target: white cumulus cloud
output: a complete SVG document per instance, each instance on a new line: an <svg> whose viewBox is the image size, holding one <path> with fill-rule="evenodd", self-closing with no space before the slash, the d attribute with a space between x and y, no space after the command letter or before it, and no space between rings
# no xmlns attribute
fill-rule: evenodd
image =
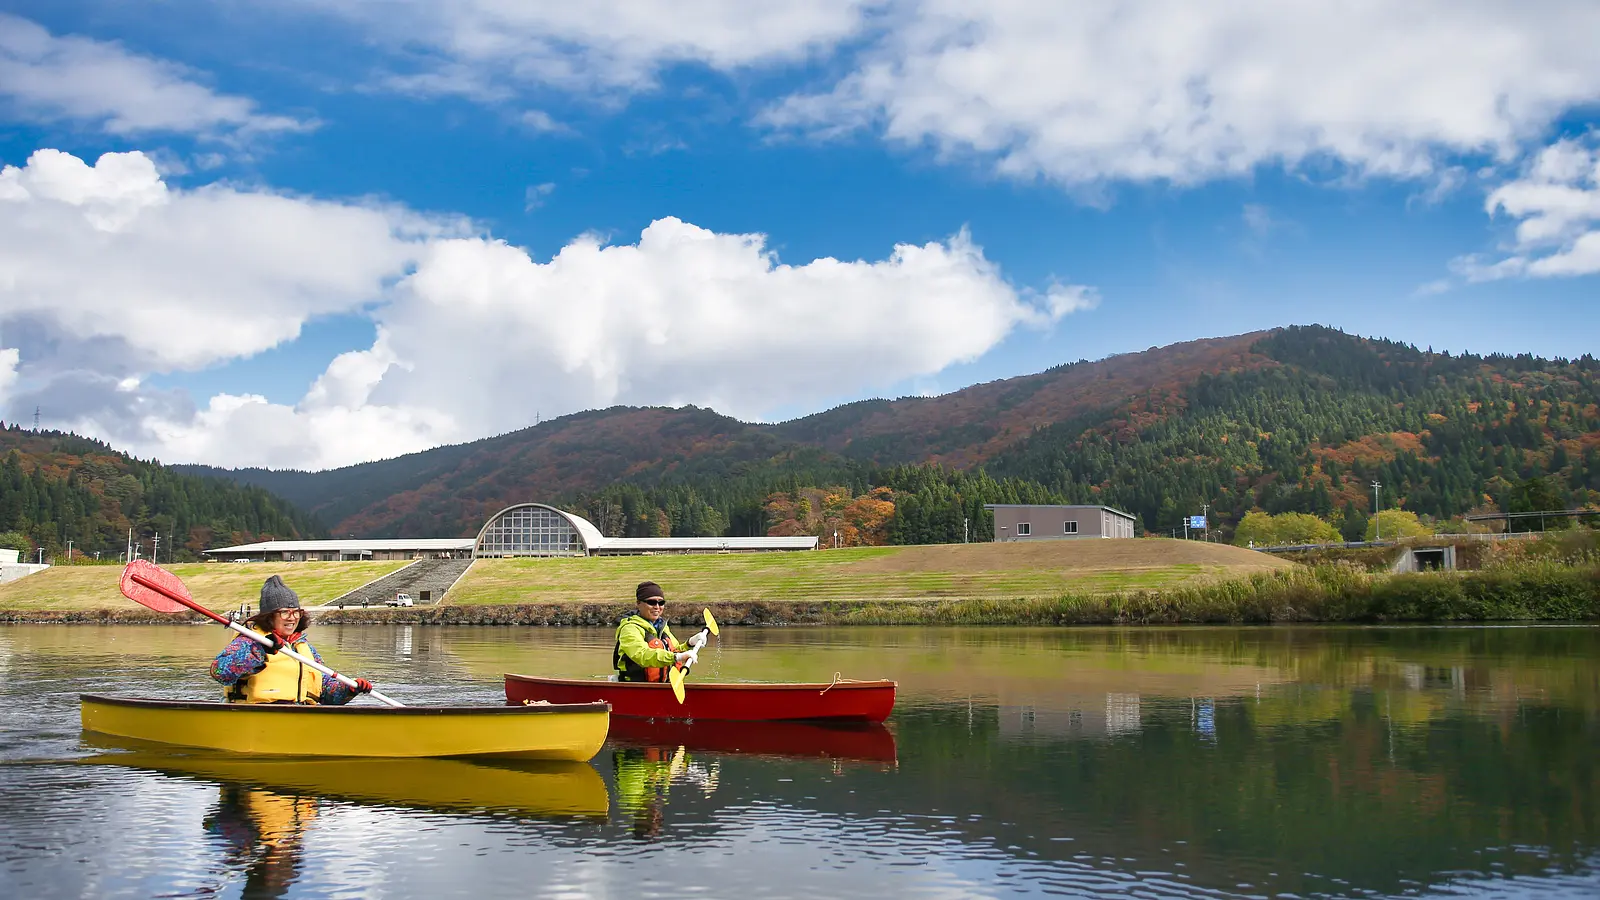
<svg viewBox="0 0 1600 900"><path fill-rule="evenodd" d="M1264 164L1336 177L1395 176L1453 183L1453 158L1480 154L1510 162L1565 112L1600 101L1599 5L1590 0L1548 0L1534 5L1487 0L1348 0L1334 4L1319 0L1083 0L1069 4L1023 0L826 0L810 3L692 0L669 4L630 0L559 4L482 0L445 4L403 0L378 5L350 0L300 0L355 21L394 51L392 86L428 94L452 92L494 103L552 88L583 93L650 91L672 65L698 65L736 77L752 72L795 71L816 61L817 87L774 103L758 118L781 131L827 136L862 130L951 159L974 159L1006 175L1082 188L1118 181L1163 181L1184 185L1243 175Z"/></svg>
<svg viewBox="0 0 1600 900"><path fill-rule="evenodd" d="M1080 186L1115 180L1163 180L1182 185L1244 174L1265 163L1297 167L1329 160L1355 175L1419 176L1439 170L1441 154L1484 153L1510 157L1566 110L1600 99L1600 55L1592 50L1600 27L1600 5L1587 0L1557 0L1531 5L1485 0L1420 0L1399 4L1377 0L1237 0L1220 4L1165 0L1077 2L919 0L896 4L882 40L870 45L849 75L825 90L789 98L767 113L771 124L824 134L871 127L893 142L932 148L944 156L989 159L1001 173Z"/></svg>
<svg viewBox="0 0 1600 900"><path fill-rule="evenodd" d="M899 245L880 261L819 259L795 266L780 262L758 234L719 234L670 217L651 223L633 244L608 245L591 236L579 237L544 264L503 243L479 239L436 242L381 315L388 351L413 364L411 371L390 371L373 396L410 398L456 414L486 430L529 421L535 408L548 414L617 404L701 404L744 418L759 418L786 405L812 403L934 372L985 353L1020 324L1045 324L1076 308L1082 289L1058 288L1037 305L1023 299L965 233L926 245Z"/></svg>
<svg viewBox="0 0 1600 900"><path fill-rule="evenodd" d="M426 48L426 54L412 54L421 70L388 78L391 87L428 94L457 93L481 99L498 99L506 81L581 90L637 90L652 87L661 68L676 63L697 63L724 70L801 58L850 37L863 26L867 9L877 4L860 0L814 0L804 3L763 0L679 0L670 4L643 0L590 0L578 3L530 3L519 0L464 0L444 4L423 0L395 0L379 5L353 0L301 0L307 4L346 16L405 49Z"/></svg>
<svg viewBox="0 0 1600 900"><path fill-rule="evenodd" d="M96 124L110 133L122 135L164 132L216 137L254 133L304 130L312 125L288 116L263 114L249 98L218 93L200 82L197 74L177 64L132 52L119 44L75 36L56 36L28 19L0 13L0 96L19 115L48 121L67 120Z"/></svg>
<svg viewBox="0 0 1600 900"><path fill-rule="evenodd" d="M0 410L4 409L9 395L18 378L17 367L20 360L20 351L16 348L0 348Z"/></svg>
<svg viewBox="0 0 1600 900"><path fill-rule="evenodd" d="M443 227L416 215L383 207L322 201L214 185L191 191L173 190L163 183L151 159L139 152L105 154L92 166L67 153L48 149L35 152L24 167L6 166L0 174L0 322L31 321L70 341L115 343L128 364L151 370L191 369L260 352L294 337L310 317L354 310L379 298L385 284L403 275L424 239Z"/></svg>
<svg viewBox="0 0 1600 900"><path fill-rule="evenodd" d="M942 241L894 246L883 259L782 262L759 234L721 234L669 217L651 223L634 243L614 244L582 234L546 262L502 241L471 235L464 224L387 206L292 197L217 184L186 191L166 185L143 153L107 154L92 167L67 153L41 149L24 166L0 170L0 325L13 352L3 367L12 409L44 405L52 424L103 437L119 446L169 461L321 468L389 456L524 427L535 418L615 404L698 404L750 419L795 406L818 405L938 372L987 352L1018 327L1045 327L1098 301L1090 288L1055 283L1039 291L1014 288L965 231ZM339 355L295 404L276 403L259 394L223 394L199 399L150 386L152 375L225 363L292 340L308 319L336 313L369 315L377 326L374 344Z"/></svg>
<svg viewBox="0 0 1600 900"><path fill-rule="evenodd" d="M1563 139L1547 147L1531 159L1520 176L1490 191L1485 206L1491 216L1503 214L1517 220L1511 255L1489 263L1477 256L1461 257L1451 267L1468 281L1485 281L1513 277L1561 277L1600 273L1600 135L1592 134L1582 139Z"/></svg>

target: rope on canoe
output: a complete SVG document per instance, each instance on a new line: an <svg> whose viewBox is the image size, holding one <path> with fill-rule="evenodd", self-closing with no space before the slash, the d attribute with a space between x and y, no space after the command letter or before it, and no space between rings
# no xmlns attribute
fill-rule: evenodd
<svg viewBox="0 0 1600 900"><path fill-rule="evenodd" d="M840 684L866 683L864 681L855 679L842 678L841 673L836 671L829 686L819 691L819 695L824 695L834 687Z"/></svg>

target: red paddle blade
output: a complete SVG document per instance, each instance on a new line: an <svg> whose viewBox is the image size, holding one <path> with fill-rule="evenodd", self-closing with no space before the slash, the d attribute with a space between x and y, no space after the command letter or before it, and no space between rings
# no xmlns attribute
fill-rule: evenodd
<svg viewBox="0 0 1600 900"><path fill-rule="evenodd" d="M147 560L139 559L131 562L126 566L121 577L120 588L123 595L155 611L167 613L183 611L189 609L182 600L193 600L188 590L179 577Z"/></svg>

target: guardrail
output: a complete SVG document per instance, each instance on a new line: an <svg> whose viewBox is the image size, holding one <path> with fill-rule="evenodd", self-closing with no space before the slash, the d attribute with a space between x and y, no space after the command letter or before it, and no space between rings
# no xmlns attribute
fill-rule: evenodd
<svg viewBox="0 0 1600 900"><path fill-rule="evenodd" d="M1546 532L1530 531L1531 532L1440 534L1405 539L1400 541L1342 542L1336 543L1258 546L1247 548L1269 553L1311 551L1333 549L1356 549L1374 547L1390 547L1421 542L1494 541L1535 539L1550 533Z"/></svg>

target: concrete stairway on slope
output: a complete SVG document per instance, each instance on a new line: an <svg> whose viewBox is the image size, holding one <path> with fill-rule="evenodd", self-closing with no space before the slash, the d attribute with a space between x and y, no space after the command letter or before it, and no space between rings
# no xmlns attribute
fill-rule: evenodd
<svg viewBox="0 0 1600 900"><path fill-rule="evenodd" d="M368 583L329 602L327 606L381 606L401 592L409 594L416 605L435 605L441 602L446 593L473 563L472 559L421 559L390 574Z"/></svg>

